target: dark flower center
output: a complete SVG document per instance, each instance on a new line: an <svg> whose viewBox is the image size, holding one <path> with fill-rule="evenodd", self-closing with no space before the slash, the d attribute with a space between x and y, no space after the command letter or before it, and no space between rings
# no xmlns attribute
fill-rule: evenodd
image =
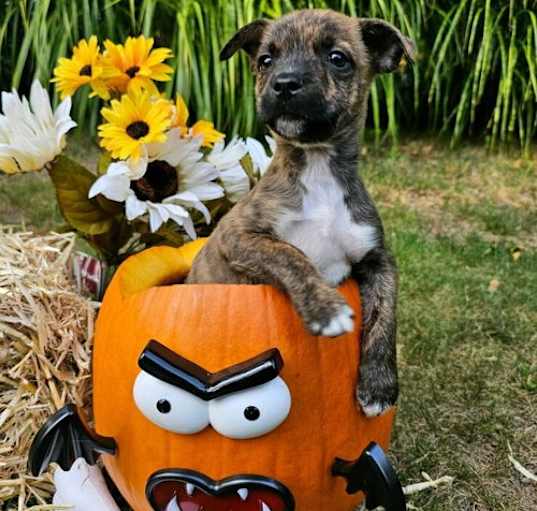
<svg viewBox="0 0 537 511"><path fill-rule="evenodd" d="M88 64L89 65L86 65L80 69L79 74L81 76L91 76L92 74L92 66Z"/></svg>
<svg viewBox="0 0 537 511"><path fill-rule="evenodd" d="M159 160L149 163L146 172L142 178L131 182L131 188L139 200L155 202L162 202L164 199L177 193L178 185L178 178L176 169L164 161Z"/></svg>
<svg viewBox="0 0 537 511"><path fill-rule="evenodd" d="M134 78L140 69L140 67L135 65L126 70L125 72L130 78Z"/></svg>
<svg viewBox="0 0 537 511"><path fill-rule="evenodd" d="M126 131L129 136L134 139L139 139L143 137L149 133L149 128L148 124L144 121L135 121L127 126Z"/></svg>

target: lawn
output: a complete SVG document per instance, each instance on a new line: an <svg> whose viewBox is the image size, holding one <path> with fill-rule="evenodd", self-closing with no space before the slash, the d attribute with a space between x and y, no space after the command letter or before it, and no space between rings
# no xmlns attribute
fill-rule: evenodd
<svg viewBox="0 0 537 511"><path fill-rule="evenodd" d="M402 390L393 449L403 481L407 484L422 479L422 471L434 478L446 475L454 477L454 485L415 496L409 501L417 508L427 510L537 510L537 485L517 473L509 460L510 448L514 457L534 473L537 468L537 319L537 184L535 163L489 155L480 149L468 148L451 151L428 144L408 144L396 158L369 157L363 169L364 177L382 210L388 238L400 266L399 333L399 361Z"/></svg>
<svg viewBox="0 0 537 511"><path fill-rule="evenodd" d="M396 154L365 153L361 172L382 213L389 242L398 260L400 272L399 327L398 346L401 388L401 397L391 453L404 485L424 480L423 472L434 479L447 475L454 478L452 484L410 496L411 508L432 511L537 510L537 484L518 473L509 458L510 454L531 472L537 473L537 165L533 161L488 154L481 148L466 147L453 150L425 141L404 143ZM50 184L44 175L0 177L0 223L22 223L41 232L61 223Z"/></svg>

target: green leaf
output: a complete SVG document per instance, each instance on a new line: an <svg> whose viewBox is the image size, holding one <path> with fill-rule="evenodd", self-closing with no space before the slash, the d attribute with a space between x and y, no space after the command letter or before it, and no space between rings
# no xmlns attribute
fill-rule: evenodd
<svg viewBox="0 0 537 511"><path fill-rule="evenodd" d="M100 175L104 175L107 171L108 168L112 162L112 159L110 153L106 151L102 151L98 160L97 165L97 173L100 177Z"/></svg>
<svg viewBox="0 0 537 511"><path fill-rule="evenodd" d="M110 230L115 216L122 211L121 206L102 197L89 199L88 192L96 177L84 167L67 157L59 155L50 166L49 173L55 187L60 211L67 222L74 228L84 234L90 236L104 234Z"/></svg>
<svg viewBox="0 0 537 511"><path fill-rule="evenodd" d="M102 256L106 259L109 264L116 264L120 261L119 252L129 240L133 233L132 227L123 216L112 221L109 229L105 233L89 236L88 240L94 248L98 250Z"/></svg>

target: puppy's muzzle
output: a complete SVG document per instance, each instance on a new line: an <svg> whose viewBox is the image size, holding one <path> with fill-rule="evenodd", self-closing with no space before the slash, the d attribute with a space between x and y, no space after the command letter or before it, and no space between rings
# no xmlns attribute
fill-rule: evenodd
<svg viewBox="0 0 537 511"><path fill-rule="evenodd" d="M298 94L304 89L304 75L294 72L281 72L274 76L271 82L271 88L276 97L280 99L289 99Z"/></svg>

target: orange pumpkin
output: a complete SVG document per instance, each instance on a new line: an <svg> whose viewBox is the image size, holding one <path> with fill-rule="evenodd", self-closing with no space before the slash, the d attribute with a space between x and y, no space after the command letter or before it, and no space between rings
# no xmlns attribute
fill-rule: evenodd
<svg viewBox="0 0 537 511"><path fill-rule="evenodd" d="M136 511L152 511L145 486L155 472L176 468L192 470L216 481L240 474L256 474L277 482L292 493L298 511L349 511L363 499L361 494L347 495L345 480L331 476L331 466L335 457L355 459L372 440L387 448L394 412L369 420L358 410L354 395L359 355L360 302L356 283L347 282L340 288L357 314L356 331L333 340L313 337L305 332L302 322L284 294L266 285L199 285L169 284L186 274L203 241L198 241L181 248L160 247L150 249L130 258L120 266L106 293L97 321L93 365L95 427L98 434L114 438L118 445L117 455L104 455L104 464L124 497ZM212 373L253 358L276 347L285 363L279 375L290 391L291 407L287 418L271 432L255 438L238 439L225 436L209 425L192 435L171 432L150 421L137 407L133 398L133 386L140 373L139 358L151 339ZM229 501L216 509L250 509L261 510L284 511L285 506L264 487L254 495L259 501L252 507L237 507ZM152 495L157 510L173 509L214 511L209 507L198 506L166 507L168 497L179 490L164 486L160 495Z"/></svg>

